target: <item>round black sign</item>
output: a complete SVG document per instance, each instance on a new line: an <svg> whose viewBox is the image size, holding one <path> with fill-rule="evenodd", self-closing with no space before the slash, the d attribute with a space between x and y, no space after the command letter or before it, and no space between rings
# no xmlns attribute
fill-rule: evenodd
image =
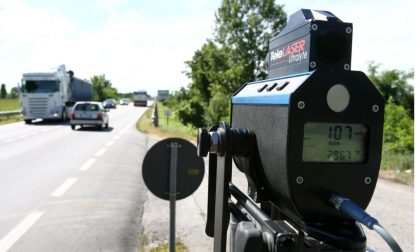
<svg viewBox="0 0 420 252"><path fill-rule="evenodd" d="M143 179L147 187L153 194L162 199L169 200L169 183L171 160L171 143L177 143L177 172L176 176L177 194L177 200L187 197L193 193L198 187L200 185L204 175L204 161L202 157L197 156L197 148L191 143L183 139L175 138L167 138L155 144L147 153L144 159L142 169Z"/></svg>

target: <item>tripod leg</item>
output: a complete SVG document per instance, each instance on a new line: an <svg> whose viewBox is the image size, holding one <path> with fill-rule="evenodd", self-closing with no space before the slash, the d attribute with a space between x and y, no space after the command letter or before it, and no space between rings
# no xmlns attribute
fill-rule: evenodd
<svg viewBox="0 0 420 252"><path fill-rule="evenodd" d="M207 212L207 219L205 231L208 236L210 237L214 237L214 231L215 203L216 184L217 164L217 154L210 154L209 157L209 164L208 185L208 191Z"/></svg>
<svg viewBox="0 0 420 252"><path fill-rule="evenodd" d="M227 154L226 156L217 156L217 169L216 184L215 207L215 212L214 235L214 252L226 252L226 240L227 232L229 221L229 214L230 214L228 206L229 190L229 182L231 181L232 167L232 160L231 156Z"/></svg>

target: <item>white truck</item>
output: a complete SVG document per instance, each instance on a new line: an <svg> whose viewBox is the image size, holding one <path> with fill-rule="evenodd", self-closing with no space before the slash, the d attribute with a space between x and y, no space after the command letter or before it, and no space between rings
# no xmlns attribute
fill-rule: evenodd
<svg viewBox="0 0 420 252"><path fill-rule="evenodd" d="M73 71L66 71L65 66L61 64L56 71L50 72L42 72L24 73L22 77L20 100L22 111L22 113L25 123L30 124L35 119L42 119L47 120L51 119L56 120L67 120L74 104L78 101L88 101L92 100L93 94L93 85L87 81L75 77Z"/></svg>
<svg viewBox="0 0 420 252"><path fill-rule="evenodd" d="M134 106L147 106L148 96L147 92L145 91L138 91L133 93L133 100Z"/></svg>

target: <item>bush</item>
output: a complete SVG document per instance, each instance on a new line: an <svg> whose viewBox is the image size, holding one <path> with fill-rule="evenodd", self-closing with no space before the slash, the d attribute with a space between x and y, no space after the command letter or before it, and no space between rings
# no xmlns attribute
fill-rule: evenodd
<svg viewBox="0 0 420 252"><path fill-rule="evenodd" d="M408 114L404 107L400 105L396 105L392 99L390 99L387 104L385 108L384 136L384 142L390 150L396 153L414 153L414 121Z"/></svg>
<svg viewBox="0 0 420 252"><path fill-rule="evenodd" d="M414 153L409 151L403 152L395 152L389 144L384 144L383 147L382 156L382 160L381 169L386 170L393 170L400 171L412 169L414 168Z"/></svg>
<svg viewBox="0 0 420 252"><path fill-rule="evenodd" d="M382 161L381 168L385 170L406 170L414 168L414 122L408 114L403 106L395 104L391 98L385 108L384 138L383 142Z"/></svg>

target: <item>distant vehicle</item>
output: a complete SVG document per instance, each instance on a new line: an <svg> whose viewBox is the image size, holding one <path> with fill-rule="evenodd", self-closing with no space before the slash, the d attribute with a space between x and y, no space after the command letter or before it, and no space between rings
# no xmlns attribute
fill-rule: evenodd
<svg viewBox="0 0 420 252"><path fill-rule="evenodd" d="M74 74L72 70L66 72L65 65L60 65L56 71L50 72L42 72L24 73L22 77L22 83L20 97L20 102L25 123L30 124L35 119L52 119L65 121L70 117L70 113L73 106L77 101L92 100L93 92L92 84L85 80L74 77Z"/></svg>
<svg viewBox="0 0 420 252"><path fill-rule="evenodd" d="M138 91L133 93L133 98L134 106L147 106L148 96L147 92L145 91Z"/></svg>
<svg viewBox="0 0 420 252"><path fill-rule="evenodd" d="M168 99L170 95L169 90L158 90L157 93L157 100L160 101L164 101Z"/></svg>
<svg viewBox="0 0 420 252"><path fill-rule="evenodd" d="M116 108L117 106L117 104L115 100L113 99L108 99L103 102L103 107L106 108Z"/></svg>
<svg viewBox="0 0 420 252"><path fill-rule="evenodd" d="M120 105L128 105L129 103L129 99L125 98L122 98L120 101Z"/></svg>
<svg viewBox="0 0 420 252"><path fill-rule="evenodd" d="M99 102L85 101L87 102L77 102L74 106L73 110L71 114L70 125L73 131L78 124L82 127L88 125L94 125L99 129L108 128L109 124L109 118L107 112L107 110L103 107L101 103Z"/></svg>

